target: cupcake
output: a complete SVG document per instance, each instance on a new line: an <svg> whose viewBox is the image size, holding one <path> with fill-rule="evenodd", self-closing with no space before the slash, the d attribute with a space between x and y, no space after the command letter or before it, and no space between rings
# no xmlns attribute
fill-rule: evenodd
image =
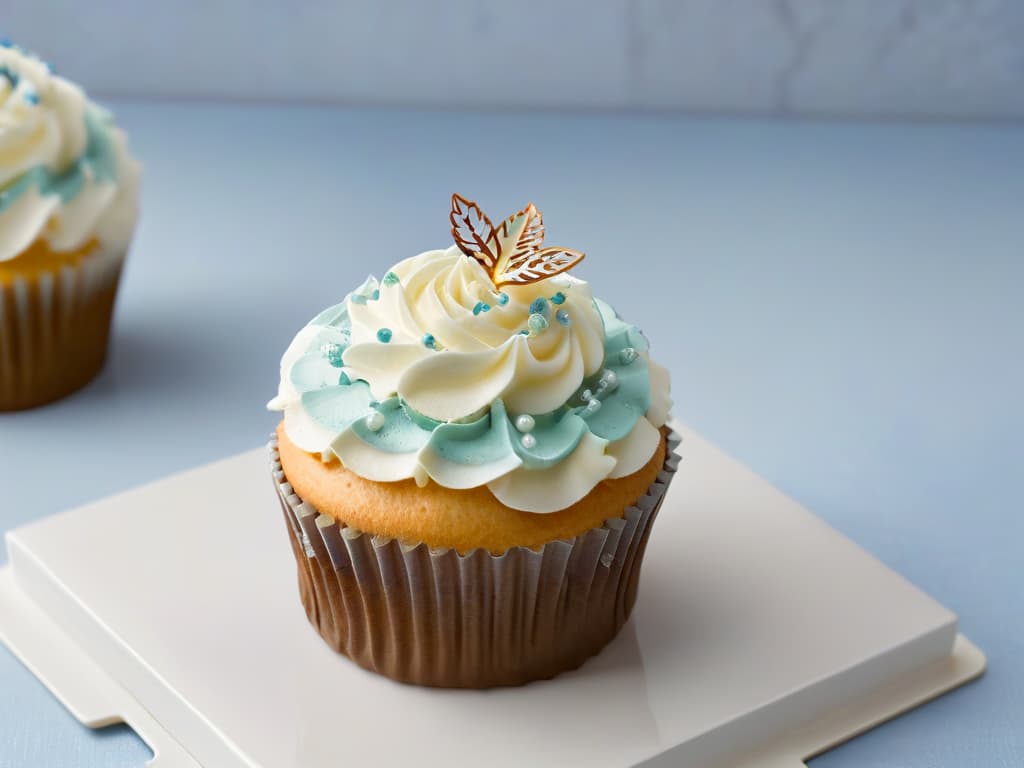
<svg viewBox="0 0 1024 768"><path fill-rule="evenodd" d="M649 358L647 340L569 271L584 258L581 252L545 246L541 214L531 204L495 227L477 205L455 194L450 217L455 245L402 260L377 280L370 277L339 304L320 313L298 333L282 358L279 391L268 407L284 414L271 443L271 466L298 569L299 591L308 619L331 647L366 668L404 682L435 686L476 688L521 684L577 667L614 637L632 611L646 540L675 468L675 437L665 426L670 405L668 373Z"/></svg>
<svg viewBox="0 0 1024 768"><path fill-rule="evenodd" d="M88 100L78 86L54 74L49 65L22 49L5 42L0 45L0 411L29 408L63 397L90 381L102 367L120 272L136 221L139 166L127 153L125 135L114 126L111 115Z"/></svg>

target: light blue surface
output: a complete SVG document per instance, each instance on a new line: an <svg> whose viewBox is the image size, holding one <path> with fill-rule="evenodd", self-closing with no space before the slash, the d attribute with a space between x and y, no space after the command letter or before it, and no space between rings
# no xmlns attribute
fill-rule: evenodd
<svg viewBox="0 0 1024 768"><path fill-rule="evenodd" d="M813 766L1017 766L1024 763L1024 497L1020 479L1024 465L1024 212L1024 127L799 123L618 117L139 105L115 109L145 167L143 219L121 294L112 361L98 381L72 398L38 411L0 416L0 460L8 486L0 500L2 529L261 444L275 422L263 405L276 391L278 358L297 328L373 272L379 276L397 259L448 243L447 205L453 190L475 198L488 210L515 210L530 198L544 211L550 240L589 252L580 274L648 334L654 355L673 372L677 415L960 614L964 630L990 657L987 677L815 760ZM127 729L99 735L80 727L5 650L0 653L0 766L140 766L148 752Z"/></svg>

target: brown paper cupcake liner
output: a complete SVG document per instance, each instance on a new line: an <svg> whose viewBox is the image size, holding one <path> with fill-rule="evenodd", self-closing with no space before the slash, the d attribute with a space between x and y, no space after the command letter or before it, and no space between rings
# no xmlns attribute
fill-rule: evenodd
<svg viewBox="0 0 1024 768"><path fill-rule="evenodd" d="M29 276L16 276L11 281L0 283L0 411L25 409L44 404L67 395L88 383L101 369L106 356L110 324L125 252L100 251L73 267L67 266L55 271L45 271Z"/></svg>
<svg viewBox="0 0 1024 768"><path fill-rule="evenodd" d="M274 438L270 444L271 466L297 564L300 596L309 621L330 646L365 668L403 682L442 687L479 688L527 683L576 668L606 645L628 619L636 598L641 563L650 530L677 467L679 436L669 432L665 463L650 487L624 514L572 539L552 541L536 549L517 547L497 556L479 548L466 554L364 534L322 513L296 495L283 473Z"/></svg>

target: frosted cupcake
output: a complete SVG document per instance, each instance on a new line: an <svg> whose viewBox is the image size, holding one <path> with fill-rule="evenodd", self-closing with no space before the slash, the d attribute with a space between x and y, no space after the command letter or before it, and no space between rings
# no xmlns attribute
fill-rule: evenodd
<svg viewBox="0 0 1024 768"><path fill-rule="evenodd" d="M120 272L136 222L139 167L127 152L125 138L105 111L88 100L79 87L53 73L49 65L19 47L6 43L0 45L0 411L28 408L59 398L88 383L102 367Z"/></svg>
<svg viewBox="0 0 1024 768"><path fill-rule="evenodd" d="M674 438L665 427L670 405L668 373L649 358L645 338L568 272L584 255L567 249L544 248L542 216L531 204L495 227L474 203L453 195L451 221L456 245L406 259L390 269L379 283L371 277L343 301L318 315L298 334L282 358L279 392L269 405L284 414L271 448L272 466L299 571L300 594L309 620L332 647L367 668L403 681L436 686L479 687L525 683L576 667L612 639L631 612L647 535L675 468Z"/></svg>

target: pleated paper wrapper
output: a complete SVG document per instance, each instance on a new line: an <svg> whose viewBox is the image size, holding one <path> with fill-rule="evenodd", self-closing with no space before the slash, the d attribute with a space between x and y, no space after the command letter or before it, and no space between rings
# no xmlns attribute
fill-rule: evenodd
<svg viewBox="0 0 1024 768"><path fill-rule="evenodd" d="M372 536L341 524L300 498L285 479L274 439L270 442L271 468L297 564L300 596L309 620L329 646L368 669L402 682L441 687L476 688L522 684L576 668L606 645L628 619L636 598L641 563L650 531L678 463L678 436L669 432L666 459L653 484L623 515L567 541L552 541L535 550L519 546L496 556L480 548L464 554Z"/></svg>
<svg viewBox="0 0 1024 768"><path fill-rule="evenodd" d="M0 411L30 408L62 397L83 386L99 372L105 360L112 314L125 253L100 250L83 259L78 265L5 280L0 275Z"/></svg>

